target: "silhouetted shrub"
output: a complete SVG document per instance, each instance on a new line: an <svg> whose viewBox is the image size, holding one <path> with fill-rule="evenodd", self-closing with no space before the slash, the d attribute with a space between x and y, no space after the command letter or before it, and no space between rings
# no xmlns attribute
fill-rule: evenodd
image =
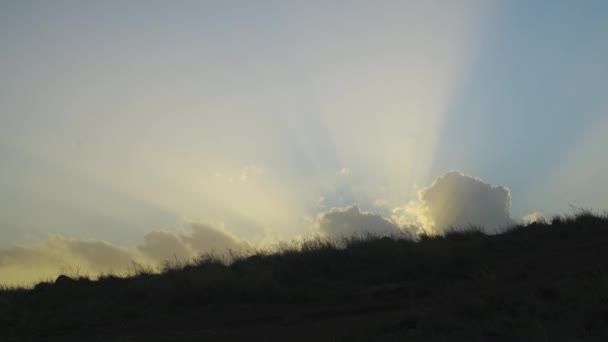
<svg viewBox="0 0 608 342"><path fill-rule="evenodd" d="M463 228L455 227L450 227L446 232L444 237L448 240L457 241L474 239L482 237L486 235L483 229L479 227L473 226Z"/></svg>

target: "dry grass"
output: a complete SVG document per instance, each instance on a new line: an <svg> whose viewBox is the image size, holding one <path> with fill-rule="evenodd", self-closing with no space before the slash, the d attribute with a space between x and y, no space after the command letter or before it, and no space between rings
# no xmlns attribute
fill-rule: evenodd
<svg viewBox="0 0 608 342"><path fill-rule="evenodd" d="M85 336L90 327L119 327L104 332L113 338L128 330L120 322L139 322L153 329L181 329L192 317L184 319L182 315L195 309L211 330L225 318L246 320L259 310L283 314L282 310L293 312L331 306L343 311L358 304L407 303L387 311L385 318L369 322L370 340L378 337L398 340L409 336L419 340L456 339L479 340L608 340L608 248L608 215L581 211L569 216L553 218L549 221L511 227L496 235L485 235L482 229L473 227L449 230L444 236L396 237L357 236L338 239L315 239L287 244L282 243L249 255L233 251L222 255L207 253L190 262L173 260L156 269L134 263L127 275L106 274L93 281L78 270L67 272L74 281L60 286L49 282L40 283L32 290L2 287L0 293L0 339L40 339L50 332L58 336ZM328 316L325 329L338 329L346 323L342 316ZM388 321L397 314L402 316L403 323ZM235 332L247 327L236 324Z"/></svg>

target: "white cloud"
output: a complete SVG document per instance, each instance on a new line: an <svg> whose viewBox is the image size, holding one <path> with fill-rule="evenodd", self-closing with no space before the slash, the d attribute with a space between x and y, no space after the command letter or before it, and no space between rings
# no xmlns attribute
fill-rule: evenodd
<svg viewBox="0 0 608 342"><path fill-rule="evenodd" d="M71 239L58 235L49 235L47 239L41 243L28 245L16 244L9 248L0 250L0 282L7 284L13 284L30 285L34 282L52 279L67 270L78 270L82 275L89 274L93 275L103 272L116 272L121 273L129 269L132 260L144 264L147 260L143 258L131 248L119 246L100 240Z"/></svg>
<svg viewBox="0 0 608 342"><path fill-rule="evenodd" d="M503 186L496 186L485 183L481 179L468 176L456 171L451 171L436 179L429 187L422 189L419 193L419 201L413 201L402 207L393 209L392 220L400 224L415 224L427 230L433 230L440 233L450 226L463 226L476 225L484 228L489 232L495 232L498 227L510 225L514 223L510 217L511 195L509 189Z"/></svg>
<svg viewBox="0 0 608 342"><path fill-rule="evenodd" d="M326 212L319 214L315 221L315 228L321 235L336 237L369 234L367 233L383 236L387 236L403 233L399 226L375 213L360 210L356 205L351 205L343 208L333 208Z"/></svg>
<svg viewBox="0 0 608 342"><path fill-rule="evenodd" d="M238 250L251 250L251 245L230 232L222 225L212 225L189 221L184 228L153 231L145 234L141 243L128 246L120 246L105 241L95 240L69 239L59 235L51 235L42 244L16 245L0 251L0 279L5 282L15 282L34 281L47 274L55 276L66 266L76 266L93 274L106 271L120 272L129 268L132 261L153 265L157 265L166 260L188 260L204 252L214 251L221 254L229 249ZM372 234L385 236L409 232L440 232L452 225L461 226L476 225L486 228L491 232L499 227L513 223L509 215L511 195L506 187L487 184L481 180L452 171L438 178L430 185L419 192L419 200L410 202L403 206L391 209L389 218L383 217L389 215L390 201L380 198L375 202L377 210L387 210L386 215L361 210L357 205L340 206L327 209L302 226L312 225L317 233L323 236L332 237ZM252 167L243 169L247 181L254 174L262 172ZM280 213L280 206L269 206L268 210ZM534 218L529 215L524 218L524 222L529 222ZM323 196L321 203L328 202L328 198ZM273 231L265 235L270 236L277 231Z"/></svg>
<svg viewBox="0 0 608 342"><path fill-rule="evenodd" d="M121 246L100 240L86 239L72 239L57 235L49 235L47 239L41 243L28 245L16 244L9 248L0 250L0 279L2 283L11 284L26 284L48 278L53 278L67 269L78 269L84 274L94 276L103 272L112 272L123 273L132 267L132 262L153 266L157 266L166 261L188 261L202 253L211 251L221 254L230 249L235 250L250 250L249 244L241 240L220 226L219 227L197 223L191 223L189 229L181 229L153 231L145 235L143 243L132 246Z"/></svg>
<svg viewBox="0 0 608 342"><path fill-rule="evenodd" d="M418 233L424 233L422 232L430 233L434 232L435 225L433 220L430 216L428 208L419 201L410 201L409 203L402 207L393 208L391 214L391 220L401 227L408 227Z"/></svg>
<svg viewBox="0 0 608 342"><path fill-rule="evenodd" d="M545 220L545 219L544 215L540 212L534 212L524 216L522 219L524 224L527 225L537 222L541 222Z"/></svg>

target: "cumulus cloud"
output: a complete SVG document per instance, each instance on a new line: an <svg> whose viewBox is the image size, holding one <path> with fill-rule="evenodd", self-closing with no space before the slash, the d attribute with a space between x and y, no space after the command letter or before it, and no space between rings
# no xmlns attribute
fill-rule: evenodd
<svg viewBox="0 0 608 342"><path fill-rule="evenodd" d="M179 233L180 239L190 246L194 250L199 253L205 251L213 251L222 252L230 249L234 250L239 249L247 249L251 247L246 242L241 240L236 236L228 231L222 226L217 226L217 227L205 224L193 223L191 226L191 231Z"/></svg>
<svg viewBox="0 0 608 342"><path fill-rule="evenodd" d="M495 232L497 228L510 225L514 223L510 217L511 195L509 189L503 186L497 186L485 183L481 179L468 176L456 171L451 171L436 179L429 187L422 189L419 193L419 201L414 201L403 207L394 209L392 218L395 222L415 224L420 226L427 230L433 230L440 233L451 226L465 226L474 225L486 228L490 232Z"/></svg>
<svg viewBox="0 0 608 342"><path fill-rule="evenodd" d="M91 240L65 239L61 239L70 255L82 260L84 262L93 270L110 270L114 268L122 268L129 264L131 260L138 260L139 258L126 248L117 246L105 241Z"/></svg>
<svg viewBox="0 0 608 342"><path fill-rule="evenodd" d="M177 258L179 260L189 260L202 253L214 251L221 254L229 250L247 250L251 248L248 243L240 239L220 226L217 227L205 224L197 223L191 223L190 230L160 231L154 231L149 233L144 236L144 242L136 246L137 250L153 261L160 262Z"/></svg>
<svg viewBox="0 0 608 342"><path fill-rule="evenodd" d="M439 177L429 186L418 192L419 199L410 202L405 205L393 208L390 212L390 218L384 218L381 214L361 211L356 205L334 208L317 216L315 222L315 229L324 236L347 236L355 234L373 233L381 235L389 235L406 231L421 233L441 234L448 228L453 226L462 227L473 225L485 228L488 233L496 232L498 228L511 225L515 222L510 218L511 195L509 189L503 186L498 186L485 183L481 179L468 176L456 171L451 171ZM374 204L379 208L387 207L388 203L378 199Z"/></svg>
<svg viewBox="0 0 608 342"><path fill-rule="evenodd" d="M391 212L391 220L401 227L408 227L418 233L434 233L435 224L430 214L428 207L419 201L410 201L409 203L402 207L393 208Z"/></svg>
<svg viewBox="0 0 608 342"><path fill-rule="evenodd" d="M72 239L57 235L49 235L47 239L41 243L28 245L16 244L9 248L0 250L0 279L2 283L19 284L25 284L49 278L53 278L67 270L79 269L83 274L95 275L103 272L124 273L132 268L132 262L145 265L156 266L165 261L171 261L176 258L180 261L187 261L203 253L212 251L222 254L229 249L236 250L249 250L250 246L223 228L197 223L191 223L189 229L181 229L153 231L145 235L142 243L134 246L121 246L100 240L78 239Z"/></svg>
<svg viewBox="0 0 608 342"><path fill-rule="evenodd" d="M70 263L76 265L83 265L93 271L97 271L111 269L115 267L121 267L128 266L131 260L135 259L128 249L117 246L101 240L89 240L69 239L59 235L50 235L47 240L39 244L27 245L16 244L11 248L0 250L0 268L14 266L29 268L41 267L45 268L52 267L66 267Z"/></svg>
<svg viewBox="0 0 608 342"><path fill-rule="evenodd" d="M137 250L150 259L160 263L168 260L172 260L175 258L179 260L186 260L191 259L194 255L194 251L180 239L178 235L169 231L154 231L144 235L144 242L136 246Z"/></svg>
<svg viewBox="0 0 608 342"><path fill-rule="evenodd" d="M122 246L99 240L70 239L59 235L51 235L40 244L16 245L0 251L0 281L7 283L19 283L36 281L46 276L55 277L64 267L78 267L93 275L100 272L123 272L131 268L131 261L151 265L158 265L164 261L177 259L181 261L190 260L201 253L213 251L221 254L228 250L251 250L250 245L221 226L190 222L183 228L153 231L145 234L141 243L130 246ZM431 185L418 192L419 199L391 210L389 219L378 213L363 211L356 205L339 206L323 211L306 224L312 224L316 233L328 237L335 237L371 234L387 236L409 232L442 233L447 227L475 225L494 231L499 227L513 224L509 214L511 202L510 190L503 186L495 186L453 170L438 178ZM378 200L375 207L380 210L389 209L391 204L384 200ZM526 223L542 218L542 214L534 213L523 218ZM241 175L246 180L258 172L251 168ZM327 202L329 198L325 197L322 202Z"/></svg>
<svg viewBox="0 0 608 342"><path fill-rule="evenodd" d="M41 243L28 245L16 244L9 248L0 250L0 283L9 284L31 285L35 281L54 279L58 274L77 270L83 274L89 274L94 275L103 272L113 272L122 273L130 267L132 261L145 264L145 260L130 249L99 240L70 239L59 235L49 235L47 239Z"/></svg>
<svg viewBox="0 0 608 342"><path fill-rule="evenodd" d="M380 215L372 212L361 211L357 205L351 205L343 208L333 208L326 212L319 214L315 221L315 228L321 235L334 237L358 235L363 235L369 233L382 236L388 236L401 233L403 232L398 225L384 218Z"/></svg>

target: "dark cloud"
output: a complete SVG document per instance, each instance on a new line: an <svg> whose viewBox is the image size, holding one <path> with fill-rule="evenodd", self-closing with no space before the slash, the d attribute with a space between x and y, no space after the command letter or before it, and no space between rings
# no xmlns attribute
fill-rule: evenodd
<svg viewBox="0 0 608 342"><path fill-rule="evenodd" d="M144 237L144 243L137 245L137 249L142 253L156 262L172 261L176 258L179 260L189 260L202 253L209 252L216 252L220 254L224 253L229 250L240 250L242 251L250 249L250 245L220 227L216 227L209 225L197 223L192 223L189 230L167 231L156 231L148 233Z"/></svg>
<svg viewBox="0 0 608 342"><path fill-rule="evenodd" d="M193 251L174 233L167 231L154 231L144 235L144 242L136 247L140 252L157 263L160 263L176 259L181 260L187 260L193 258Z"/></svg>
<svg viewBox="0 0 608 342"><path fill-rule="evenodd" d="M327 212L318 215L315 222L315 227L321 235L337 237L367 234L370 233L375 235L388 236L401 233L402 231L397 225L390 221L375 213L362 211L355 205L351 205L343 208L333 208Z"/></svg>
<svg viewBox="0 0 608 342"><path fill-rule="evenodd" d="M95 240L64 239L65 249L71 255L80 258L94 270L102 270L121 269L126 266L130 265L131 261L137 259L129 250L109 243L105 241Z"/></svg>
<svg viewBox="0 0 608 342"><path fill-rule="evenodd" d="M36 244L16 245L0 250L0 283L7 284L16 284L28 286L35 282L53 280L58 274L67 273L71 275L95 275L105 272L109 272L123 274L128 271L132 261L146 263L140 257L129 248L125 248L100 240L91 240L69 239L59 235L50 235L45 241Z"/></svg>
<svg viewBox="0 0 608 342"><path fill-rule="evenodd" d="M194 251L199 252L209 251L224 252L229 249L235 250L246 249L250 248L246 242L242 241L234 235L219 227L213 227L209 225L201 224L191 224L191 232L181 233L180 238L191 247Z"/></svg>
<svg viewBox="0 0 608 342"><path fill-rule="evenodd" d="M40 245L34 246L14 245L12 247L0 250L0 268L16 266L19 267L29 268L37 266L48 266L60 263L62 259L57 255L47 253L47 248L43 248L44 246Z"/></svg>

